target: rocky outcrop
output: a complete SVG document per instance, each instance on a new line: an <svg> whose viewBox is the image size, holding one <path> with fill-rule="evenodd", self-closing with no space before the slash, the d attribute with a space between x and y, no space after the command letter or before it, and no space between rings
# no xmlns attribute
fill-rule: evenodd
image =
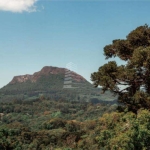
<svg viewBox="0 0 150 150"><path fill-rule="evenodd" d="M37 72L36 72L32 75L28 75L30 74L25 75L15 76L9 84L21 83L29 81L34 82L35 82L42 76L47 76L51 74L63 74L65 75L66 70L65 68L61 68L49 66L46 66L42 68L41 71ZM69 71L72 73L70 73L72 77L73 80L77 82L84 82L86 81L83 77L76 73L72 71Z"/></svg>

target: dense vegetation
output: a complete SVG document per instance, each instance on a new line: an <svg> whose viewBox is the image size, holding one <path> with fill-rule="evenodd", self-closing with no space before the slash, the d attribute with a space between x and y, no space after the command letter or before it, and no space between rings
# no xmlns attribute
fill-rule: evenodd
<svg viewBox="0 0 150 150"><path fill-rule="evenodd" d="M104 150L145 150L150 148L150 112L147 110L139 110L137 114L132 113L127 111L123 112L115 112L116 105L102 104L82 103L76 102L44 100L42 96L41 99L38 99L30 101L14 101L10 103L1 103L0 108L0 112L4 113L4 117L1 117L0 126L0 149L3 150L52 150L73 150L77 149L82 150Z"/></svg>
<svg viewBox="0 0 150 150"><path fill-rule="evenodd" d="M95 104L84 102L69 101L65 101L61 100L61 101L46 100L42 97L38 99L27 101L21 101L15 100L11 102L7 103L0 103L0 113L3 113L5 115L1 118L0 127L0 149L3 150L7 149L11 150L12 149L23 150L32 149L30 150L42 149L44 150L49 148L53 149L56 148L60 148L64 149L70 148L85 147L83 142L86 142L86 138L90 138L94 128L96 128L98 119L105 112L111 112L116 109L116 105L104 104Z"/></svg>

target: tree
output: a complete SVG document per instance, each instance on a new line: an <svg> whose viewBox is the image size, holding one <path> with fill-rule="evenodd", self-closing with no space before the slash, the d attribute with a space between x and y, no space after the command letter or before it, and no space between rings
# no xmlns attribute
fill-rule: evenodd
<svg viewBox="0 0 150 150"><path fill-rule="evenodd" d="M126 63L127 64L118 66L116 62L114 61L110 61L99 68L97 72L95 72L91 75L91 79L94 83L95 87L101 85L104 93L107 90L109 90L115 94L118 94L118 102L122 103L126 106L128 107L129 111L132 111L136 113L138 109L143 108L150 109L150 28L146 23L144 26L140 26L138 27L127 35L126 39L120 39L114 40L113 39L112 44L104 46L104 54L107 60L108 59L114 57L118 57L122 60L126 62ZM120 89L120 85L124 87L123 91Z"/></svg>

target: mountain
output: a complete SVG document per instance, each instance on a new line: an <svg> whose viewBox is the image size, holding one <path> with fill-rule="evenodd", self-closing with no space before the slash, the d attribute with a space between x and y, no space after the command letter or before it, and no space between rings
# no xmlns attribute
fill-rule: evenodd
<svg viewBox="0 0 150 150"><path fill-rule="evenodd" d="M109 92L104 95L100 94L100 89L95 89L92 84L88 82L85 78L78 74L70 70L63 68L54 67L50 66L44 66L40 71L36 72L32 75L27 74L25 75L15 76L7 85L0 89L0 100L2 101L6 101L14 99L26 100L35 99L43 96L47 98L47 99L51 99L60 100L60 99L73 100L88 101L92 100L96 102L100 100L111 100L113 99Z"/></svg>
<svg viewBox="0 0 150 150"><path fill-rule="evenodd" d="M59 75L59 74L63 75L63 79L64 78L66 77L64 76L67 71L70 71L70 76L74 77L73 78L73 80L75 80L77 82L87 82L86 79L85 79L81 76L74 72L66 69L64 68L53 67L49 66L46 66L42 68L41 71L37 72L32 75L27 75L29 74L20 76L15 76L9 84L22 83L29 81L33 83L38 81L38 79L39 79L43 76L55 75Z"/></svg>

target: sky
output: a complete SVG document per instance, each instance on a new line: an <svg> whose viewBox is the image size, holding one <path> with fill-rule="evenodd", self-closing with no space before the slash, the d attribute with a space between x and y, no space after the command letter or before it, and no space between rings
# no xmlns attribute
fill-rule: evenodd
<svg viewBox="0 0 150 150"><path fill-rule="evenodd" d="M99 67L111 60L105 60L103 53L103 47L111 43L113 39L124 39L128 33L137 27L146 24L150 25L150 1L135 1L111 0L107 1L101 0L89 1L83 0L66 0L68 1L60 0L0 0L0 87L2 87L10 82L14 76L28 74L32 74L40 70L45 66L53 66L65 68L68 63L73 62L77 67L77 73L85 77L89 82L92 73L98 70ZM124 63L117 59L117 63L120 64Z"/></svg>

